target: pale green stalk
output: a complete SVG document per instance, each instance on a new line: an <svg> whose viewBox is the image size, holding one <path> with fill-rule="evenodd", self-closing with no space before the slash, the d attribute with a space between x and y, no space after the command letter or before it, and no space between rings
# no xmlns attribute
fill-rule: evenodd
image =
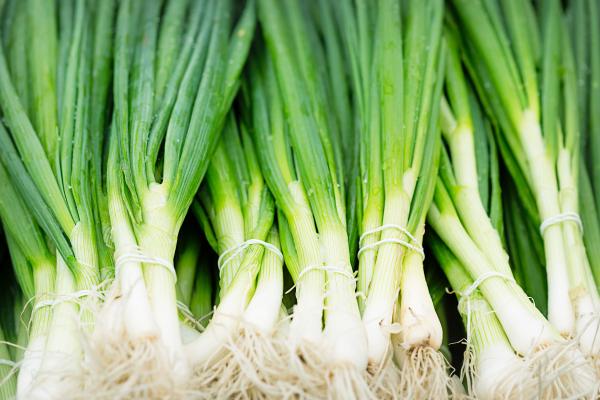
<svg viewBox="0 0 600 400"><path fill-rule="evenodd" d="M564 213L578 213L577 194L579 139L577 91L574 75L575 70L568 32L564 22L560 2L552 0L544 3L536 10L531 3L517 1L491 2L455 0L452 5L458 20L473 77L493 119L500 127L498 142L506 163L525 204L531 204L528 192L533 194L537 210L532 213L538 223ZM589 280L588 262L582 248L582 236L573 220L548 225L543 234L546 256L549 319L563 335L575 335L575 322L585 313L578 303L583 282ZM595 302L587 291L587 301Z"/></svg>
<svg viewBox="0 0 600 400"><path fill-rule="evenodd" d="M469 393L483 399L492 399L499 395L504 396L525 396L536 392L536 382L530 377L523 360L518 358L505 334L501 324L495 315L493 310L479 290L475 290L468 298L462 295L474 282L454 254L436 237L430 240L433 252L444 272L458 300L458 309L464 324L468 341L460 376L467 388Z"/></svg>

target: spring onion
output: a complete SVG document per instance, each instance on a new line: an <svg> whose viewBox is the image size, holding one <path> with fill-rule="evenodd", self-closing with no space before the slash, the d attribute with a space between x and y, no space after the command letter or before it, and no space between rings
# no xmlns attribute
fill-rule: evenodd
<svg viewBox="0 0 600 400"><path fill-rule="evenodd" d="M600 390L600 195L598 159L600 155L600 8L597 0L375 0L220 0L0 0L0 259L4 261L0 286L0 399L124 398L293 398L410 399L597 398Z"/></svg>
<svg viewBox="0 0 600 400"><path fill-rule="evenodd" d="M556 366L556 361L551 357L564 358L563 362L573 366L556 377L557 381L572 384L567 390L583 390L595 380L595 375L586 364L577 368L583 357L578 351L567 351L569 345L535 306L515 280L498 231L502 221L502 216L498 169L494 144L489 126L482 117L477 105L470 96L459 54L455 36L449 32L448 41L450 50L446 81L448 100L442 103L442 129L446 146L442 154L442 166L436 187L434 203L429 211L428 221L437 234L461 263L472 280L472 284L463 295L468 305L471 293L478 289L486 302L493 310L513 349L528 362L540 358L539 354L546 353L547 367ZM553 390L562 390L559 386L542 379L539 385L545 396L559 395ZM486 388L486 392L493 393L492 388ZM522 379L518 375L512 379Z"/></svg>
<svg viewBox="0 0 600 400"><path fill-rule="evenodd" d="M578 182L580 129L578 125L577 92L573 51L559 1L548 1L536 11L530 3L513 1L488 4L458 0L453 4L465 41L465 49L481 94L485 99L492 117L499 125L499 146L524 203L533 211L532 216L540 225L544 242L548 288L548 318L561 335L577 337L585 354L595 354L598 350L598 342L595 338L597 321L591 316L598 311L598 296L584 249L578 214Z"/></svg>
<svg viewBox="0 0 600 400"><path fill-rule="evenodd" d="M246 58L254 27L254 4L248 1L238 18L232 2L195 2L177 1L167 7L167 15L161 20L161 3L127 0L120 3L116 19L113 90L115 111L108 166L108 196L111 228L115 249L115 275L113 300L107 307L105 319L116 324L114 328L97 336L98 353L102 355L98 369L108 371L97 384L110 396L117 389L111 382L131 382L131 393L143 396L165 396L174 384L184 393L190 382L195 353L185 351L181 336L176 294L176 275L173 262L178 233L207 168L238 86L239 75ZM187 21L183 28L166 25L174 15L186 15ZM149 355L155 368L140 369ZM125 363L130 367L112 371L113 366ZM159 90L165 95L161 98L154 97ZM172 43L181 43L179 50Z"/></svg>
<svg viewBox="0 0 600 400"><path fill-rule="evenodd" d="M207 170L206 185L200 192L200 198L203 228L207 235L214 238L215 251L220 255L218 262L219 276L219 301L207 326L198 338L186 345L186 354L201 372L198 380L210 383L202 390L216 397L231 397L247 388L244 365L235 361L241 354L246 355L248 351L259 353L261 340L267 341L275 328L281 305L283 290L282 266L283 260L273 223L275 215L274 201L265 185L257 161L253 144L245 128L240 129L232 115L227 122L219 144Z"/></svg>

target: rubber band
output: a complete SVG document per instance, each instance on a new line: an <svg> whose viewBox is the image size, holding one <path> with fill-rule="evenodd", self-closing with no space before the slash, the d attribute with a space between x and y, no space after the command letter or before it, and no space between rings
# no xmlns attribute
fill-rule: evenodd
<svg viewBox="0 0 600 400"><path fill-rule="evenodd" d="M359 298L363 300L364 301L366 301L367 297L363 291L356 291L355 296L357 298Z"/></svg>
<svg viewBox="0 0 600 400"><path fill-rule="evenodd" d="M359 239L359 244L369 235L383 231L387 229L396 229L407 235L411 240L413 242L418 242L418 240L405 228L399 225L395 224L385 224L375 228L367 231L362 234Z"/></svg>
<svg viewBox="0 0 600 400"><path fill-rule="evenodd" d="M294 285L287 290L284 294L289 294L302 280L307 273L314 271L318 271L329 272L342 275L352 280L353 284L356 280L354 273L350 272L346 269L342 267L330 265L312 265L303 269L298 276Z"/></svg>
<svg viewBox="0 0 600 400"><path fill-rule="evenodd" d="M161 258L148 256L144 254L138 246L128 246L124 249L120 249L115 252L115 276L119 276L120 269L125 263L132 262L138 262L148 264L152 264L160 266L166 269L173 277L176 282L177 280L177 275L172 262Z"/></svg>
<svg viewBox="0 0 600 400"><path fill-rule="evenodd" d="M489 271L482 274L464 291L459 293L461 296L458 303L458 307L459 311L462 309L462 305L466 298L466 303L467 325L466 329L467 333L467 341L468 343L471 330L471 313L472 311L471 296L479 287L483 283L488 279L493 277L500 278L509 282L516 283L513 277L496 271Z"/></svg>
<svg viewBox="0 0 600 400"><path fill-rule="evenodd" d="M558 214L545 219L540 225L540 232L542 236L543 236L546 229L553 225L569 221L573 222L577 224L581 232L583 232L583 224L580 217L577 213L571 212L564 213Z"/></svg>
<svg viewBox="0 0 600 400"><path fill-rule="evenodd" d="M7 366L12 367L10 368L15 368L19 365L17 362L7 359L0 359L0 365Z"/></svg>
<svg viewBox="0 0 600 400"><path fill-rule="evenodd" d="M398 322L393 322L388 324L384 324L380 323L381 330L387 333L392 335L401 333L403 329L401 324Z"/></svg>
<svg viewBox="0 0 600 400"><path fill-rule="evenodd" d="M416 246L406 241L399 239L392 238L388 238L376 242L372 244L361 247L358 252L357 256L360 257L361 253L368 250L375 248L383 244L389 243L398 244L410 249L421 255L424 259L425 255L424 251L421 246Z"/></svg>
<svg viewBox="0 0 600 400"><path fill-rule="evenodd" d="M371 244L363 246L359 249L357 256L358 258L365 251L376 248L383 244L392 243L401 245L414 251L424 258L425 254L423 249L419 242L408 230L401 226L394 224L385 224L383 225L363 233L359 239L359 246L365 238L369 235L389 229L397 229L406 235L410 240L410 242L401 239L391 238L383 239Z"/></svg>
<svg viewBox="0 0 600 400"><path fill-rule="evenodd" d="M297 282L301 281L304 276L308 273L312 271L318 270L320 271L329 272L342 275L350 279L355 280L354 274L348 271L344 268L338 266L326 265L312 265L314 266L309 266L303 269L298 276Z"/></svg>
<svg viewBox="0 0 600 400"><path fill-rule="evenodd" d="M192 322L197 323L197 321L189 307L184 303L178 300L177 299L176 304L176 305L178 309L183 315L186 318Z"/></svg>
<svg viewBox="0 0 600 400"><path fill-rule="evenodd" d="M32 313L34 313L38 310L45 307L53 307L60 304L67 302L76 300L85 297L96 297L100 299L103 297L96 288L93 289L87 289L81 290L67 294L56 295L54 299L44 300L37 302L32 309Z"/></svg>
<svg viewBox="0 0 600 400"><path fill-rule="evenodd" d="M263 241L259 239L249 239L227 250L226 250L219 256L218 261L218 267L219 271L222 271L228 263L236 257L243 251L248 247L252 245L260 245L274 254L283 262L284 258L282 253L277 247L270 243Z"/></svg>

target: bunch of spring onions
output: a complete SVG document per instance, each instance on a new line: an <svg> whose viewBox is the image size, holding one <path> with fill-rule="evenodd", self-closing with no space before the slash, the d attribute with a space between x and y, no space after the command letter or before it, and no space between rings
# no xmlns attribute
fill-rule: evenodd
<svg viewBox="0 0 600 400"><path fill-rule="evenodd" d="M45 354L52 316L52 309L43 305L53 291L55 281L56 259L49 250L40 227L34 220L33 216L23 204L23 199L15 189L4 167L0 165L0 211L15 274L23 295L27 300L32 302L33 308L29 317L31 323L25 351L20 369L18 382L20 391L28 392L31 385L39 371ZM12 375L7 370L7 376ZM11 357L2 357L7 360ZM29 316L25 315L25 321Z"/></svg>
<svg viewBox="0 0 600 400"><path fill-rule="evenodd" d="M188 344L183 343L176 294L177 275L173 261L179 231L205 173L239 84L238 79L247 56L255 25L254 5L251 1L239 8L232 1L204 2L172 1L166 3L164 11L159 1L126 0L119 3L115 30L113 86L114 108L108 163L107 187L111 228L115 254L115 275L110 299L106 304L102 319L107 322L97 331L92 344L96 358L96 391L103 390L106 396L164 397L173 391L181 396L190 395L196 363L204 361L205 346L195 345L211 335L204 335Z"/></svg>
<svg viewBox="0 0 600 400"><path fill-rule="evenodd" d="M443 3L439 1L409 2L405 5L398 1L381 1L373 8L361 3L355 9L349 0L340 5L340 23L348 53L353 97L358 123L360 151L361 194L358 287L361 297L362 319L367 333L369 362L372 370L381 369L393 351L389 334L395 332L404 395L408 397L430 396L439 397L446 394L448 379L444 358L438 353L443 333L425 282L422 243L425 215L433 194L439 150L439 134L438 115L444 60L441 42Z"/></svg>
<svg viewBox="0 0 600 400"><path fill-rule="evenodd" d="M600 9L597 0L372 0L0 0L0 272L0 400L85 398L114 399L296 398L407 399L597 398L600 389L600 166Z"/></svg>
<svg viewBox="0 0 600 400"><path fill-rule="evenodd" d="M22 222L10 228L14 252L23 261L15 264L15 268L31 268L34 291L26 290L27 304L32 303L29 339L18 378L17 393L19 398L56 398L81 388L82 341L79 332L91 332L94 328L94 307L100 295L100 262L106 254L102 238L100 164L107 91L111 24L113 4L109 1L97 5L84 1L64 3L60 15L54 1L45 3L12 1L4 5L3 14L6 22L0 56L0 102L6 128L0 126L1 158L4 168L3 187L7 191L4 224L10 223L12 218L20 218Z"/></svg>
<svg viewBox="0 0 600 400"><path fill-rule="evenodd" d="M585 234L583 238L588 258L596 284L600 286L600 249L596 244L600 239L600 167L593 161L598 159L600 152L600 115L594 111L600 107L600 44L600 7L595 1L586 1L580 2L572 1L568 10L568 19L577 76L577 105L579 113L580 145L581 153L579 171L579 189L580 213Z"/></svg>
<svg viewBox="0 0 600 400"><path fill-rule="evenodd" d="M283 290L283 256L279 247L279 238L274 224L275 210L273 198L266 187L260 171L253 143L245 127L239 129L234 117L230 116L207 171L205 187L201 191L195 209L209 242L219 257L217 264L219 277L219 301L207 326L200 336L185 346L188 357L203 370L197 386L206 394L215 391L209 397L225 398L241 396L258 384L263 392L268 393L268 380L260 379L255 368L269 348L269 341L276 328L281 309Z"/></svg>
<svg viewBox="0 0 600 400"><path fill-rule="evenodd" d="M294 282L296 302L283 349L290 354L282 359L292 359L291 366L274 359L282 380L290 383L281 389L287 391L286 395L303 392L313 396L346 396L356 392L358 397L368 389L362 376L367 364L367 343L355 294L355 283L350 260L350 249L347 231L341 137L335 114L326 106L327 97L333 89L323 60L331 42L320 43L318 25L309 17L310 7L299 2L282 2L267 0L259 2L258 10L264 41L256 46L257 57L250 62L248 100L249 118L252 122L252 133L265 180L274 197L279 210L278 217L282 248L288 270Z"/></svg>
<svg viewBox="0 0 600 400"><path fill-rule="evenodd" d="M429 212L429 222L440 238L461 264L470 280L462 279L453 284L450 274L446 273L460 299L460 308L467 321L467 341L478 332L473 315L473 296L477 307L482 305L493 310L512 348L502 345L498 357L507 359L503 367L495 360L495 366L507 378L491 382L481 371L490 371L484 364L494 359L495 345L483 346L474 338L474 374L484 377L474 384L480 397L493 398L502 388L511 396L523 396L532 391L542 397L553 398L573 393L584 394L593 393L593 384L597 378L594 370L583 362L584 356L560 335L560 331L547 320L531 301L515 280L498 231L502 219L498 169L491 137L489 126L481 117L466 80L458 51L457 32L450 30L448 36L450 51L446 82L448 101L442 103L442 126L447 149L443 154L434 203ZM520 355L534 375L529 382L523 372L519 373L513 364L518 364L514 351ZM443 260L449 259L444 253Z"/></svg>
<svg viewBox="0 0 600 400"><path fill-rule="evenodd" d="M499 126L498 142L505 162L530 217L539 224L544 243L548 284L548 319L561 335L576 338L584 354L594 356L600 348L596 335L599 320L594 316L599 312L600 301L583 243L583 228L579 214L580 131L576 68L566 18L558 1L546 1L536 9L529 2L509 1L491 5L475 2L454 1L453 6L464 40L464 49L473 71L472 76L478 86L492 118ZM481 29L481 20L486 21L486 29Z"/></svg>

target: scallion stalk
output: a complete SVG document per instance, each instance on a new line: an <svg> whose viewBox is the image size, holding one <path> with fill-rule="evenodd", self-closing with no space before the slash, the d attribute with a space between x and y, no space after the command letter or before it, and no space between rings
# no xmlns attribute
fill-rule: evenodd
<svg viewBox="0 0 600 400"><path fill-rule="evenodd" d="M500 148L521 195L530 190L534 197L544 242L548 283L548 318L562 335L577 337L585 353L596 353L598 349L594 342L595 323L590 324L589 315L597 311L598 296L583 245L583 234L579 228L576 216L579 212L578 193L580 128L578 124L578 100L574 57L564 15L559 1L546 2L537 9L527 2L512 1L493 3L457 1L452 4L460 23L468 60L479 89L489 106L490 115L499 125L499 138Z"/></svg>
<svg viewBox="0 0 600 400"><path fill-rule="evenodd" d="M129 358L127 346L139 349L149 347L166 356L154 360L156 368L148 373L132 391L141 390L148 396L164 396L173 381L183 388L190 383L194 353L185 354L181 336L176 294L176 275L172 266L179 230L205 173L238 86L238 79L249 49L255 22L253 1L248 2L237 16L231 1L214 2L197 2L173 1L166 7L167 13L162 20L160 2L147 3L137 0L127 0L119 4L116 26L113 93L115 107L111 157L108 168L114 176L108 190L111 204L111 222L116 251L116 286L126 301L123 312L126 317L117 332L133 339L125 344L124 352L104 361L111 366L122 357L133 365L143 361L136 352ZM164 25L173 19L173 15L188 15L185 29ZM126 318L136 312L136 305L144 306L145 312L131 319ZM135 379L136 370L124 372L126 379ZM161 382L153 389L144 384L147 380ZM182 43L179 53L169 43ZM173 68L173 73L166 75L165 68ZM155 98L157 92L164 93L164 98ZM122 376L111 377L119 381Z"/></svg>

